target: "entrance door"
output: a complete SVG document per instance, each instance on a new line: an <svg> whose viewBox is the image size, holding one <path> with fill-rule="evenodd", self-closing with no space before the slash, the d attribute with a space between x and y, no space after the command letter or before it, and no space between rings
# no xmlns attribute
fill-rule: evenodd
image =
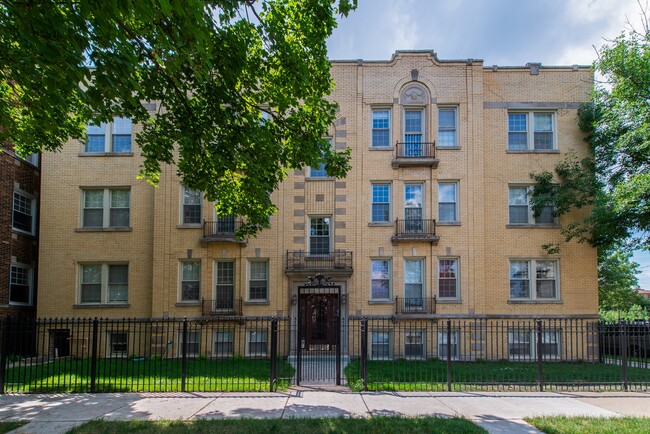
<svg viewBox="0 0 650 434"><path fill-rule="evenodd" d="M338 294L306 294L301 297L303 297L303 305L305 309L305 332L304 336L305 340L303 349L307 351L330 351L335 349L337 329L336 324L336 318L338 306L337 300Z"/></svg>

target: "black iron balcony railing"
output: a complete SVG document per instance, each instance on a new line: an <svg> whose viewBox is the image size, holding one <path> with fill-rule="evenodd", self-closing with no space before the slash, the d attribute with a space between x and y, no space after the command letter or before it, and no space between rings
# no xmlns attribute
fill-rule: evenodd
<svg viewBox="0 0 650 434"><path fill-rule="evenodd" d="M213 240L217 241L226 240L231 240L236 241L236 231L242 226L243 222L242 220L238 220L225 218L225 219L214 221L204 221L203 226L203 239L209 241Z"/></svg>
<svg viewBox="0 0 650 434"><path fill-rule="evenodd" d="M424 158L435 159L435 142L397 142L395 147L396 151L396 158L400 159L405 158Z"/></svg>
<svg viewBox="0 0 650 434"><path fill-rule="evenodd" d="M230 299L202 299L202 313L204 316L223 315L241 315L242 313L243 300L234 298Z"/></svg>
<svg viewBox="0 0 650 434"><path fill-rule="evenodd" d="M348 271L352 271L352 251L336 250L335 251L316 254L304 251L287 251L286 271L293 271L304 270L309 271L331 271L335 270Z"/></svg>
<svg viewBox="0 0 650 434"><path fill-rule="evenodd" d="M436 313L436 298L435 296L431 298L405 298L395 297L395 314L432 314Z"/></svg>
<svg viewBox="0 0 650 434"><path fill-rule="evenodd" d="M406 219L404 220L396 219L395 224L395 234L392 238L392 242L409 241L425 241L435 243L440 239L436 234L436 219Z"/></svg>

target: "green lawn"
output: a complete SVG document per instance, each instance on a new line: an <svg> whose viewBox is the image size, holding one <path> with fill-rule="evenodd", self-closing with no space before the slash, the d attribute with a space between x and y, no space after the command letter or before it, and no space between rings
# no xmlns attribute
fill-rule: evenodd
<svg viewBox="0 0 650 434"><path fill-rule="evenodd" d="M416 418L378 417L369 419L361 418L280 419L236 419L214 420L197 420L189 422L139 421L120 422L92 421L71 430L69 434L116 434L127 433L150 434L159 433L166 434L203 433L237 434L244 432L248 434L262 433L303 434L307 433L314 434L352 433L356 434L395 433L411 434L424 433L435 433L482 434L487 433L484 429L468 420L457 418L438 418L430 417Z"/></svg>
<svg viewBox="0 0 650 434"><path fill-rule="evenodd" d="M447 390L447 362L439 360L408 360L400 359L389 361L368 361L368 389L375 391L398 390L425 390L442 391ZM497 387L502 389L519 388L537 389L538 367L537 363L525 362L452 362L452 390L478 390ZM591 363L544 362L542 365L545 388L579 385L587 386L596 383L608 383L615 387L621 384L621 367L616 365ZM359 360L354 360L344 369L348 383L355 392L363 388ZM650 382L650 369L627 367L628 382Z"/></svg>
<svg viewBox="0 0 650 434"><path fill-rule="evenodd" d="M537 418L526 418L527 422L548 434L590 434L594 433L603 434L645 434L650 433L650 418L635 418L631 417L619 418L598 418L576 417L539 417Z"/></svg>
<svg viewBox="0 0 650 434"><path fill-rule="evenodd" d="M28 422L20 421L18 422L0 422L0 434L2 434L7 433L20 427L26 424Z"/></svg>
<svg viewBox="0 0 650 434"><path fill-rule="evenodd" d="M135 392L146 391L157 392L180 391L182 382L182 364L180 359L137 360L127 359L99 359L97 364L96 373L96 392ZM200 359L187 359L185 391L269 391L270 371L270 361L238 358L230 359ZM91 364L89 359L72 360L68 359L29 366L20 366L9 368L5 380L6 392L90 392ZM277 390L287 390L295 371L289 363L278 359L277 368L278 375Z"/></svg>

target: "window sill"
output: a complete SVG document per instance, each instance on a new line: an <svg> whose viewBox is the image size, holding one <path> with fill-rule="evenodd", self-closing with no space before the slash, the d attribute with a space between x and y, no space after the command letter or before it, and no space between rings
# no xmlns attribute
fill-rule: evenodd
<svg viewBox="0 0 650 434"><path fill-rule="evenodd" d="M77 155L80 157L133 157L133 152L81 152Z"/></svg>
<svg viewBox="0 0 650 434"><path fill-rule="evenodd" d="M506 228L511 229L561 229L561 225L557 224L508 224L507 223Z"/></svg>
<svg viewBox="0 0 650 434"><path fill-rule="evenodd" d="M315 177L309 176L304 179L307 181L313 182L316 181L333 181L337 179L334 177L324 176L326 177Z"/></svg>
<svg viewBox="0 0 650 434"><path fill-rule="evenodd" d="M20 229L12 227L12 232L15 233L26 236L35 237L36 237L36 234L32 232L30 232Z"/></svg>
<svg viewBox="0 0 650 434"><path fill-rule="evenodd" d="M368 225L370 227L393 227L395 223L391 222L369 222Z"/></svg>
<svg viewBox="0 0 650 434"><path fill-rule="evenodd" d="M558 299L553 299L531 300L525 299L527 300L521 299L523 300L515 299L509 299L507 304L563 304L563 301Z"/></svg>
<svg viewBox="0 0 650 434"><path fill-rule="evenodd" d="M75 228L74 231L77 232L132 232L133 229L131 227L125 228L117 227L99 228L90 227L86 228Z"/></svg>
<svg viewBox="0 0 650 434"><path fill-rule="evenodd" d="M386 300L380 299L382 300L368 300L368 304L371 305L393 305L394 303L394 301L390 299L384 299Z"/></svg>
<svg viewBox="0 0 650 434"><path fill-rule="evenodd" d="M393 151L394 149L395 148L391 146L387 147L372 147L373 146L369 147L370 152L371 151Z"/></svg>
<svg viewBox="0 0 650 434"><path fill-rule="evenodd" d="M127 303L86 303L88 304L82 303L84 304L74 304L72 309L84 309L91 308L89 309L104 308L129 308L131 304Z"/></svg>
<svg viewBox="0 0 650 434"><path fill-rule="evenodd" d="M203 227L204 226L200 223L192 223L188 224L177 224L176 227L178 229L202 229Z"/></svg>
<svg viewBox="0 0 650 434"><path fill-rule="evenodd" d="M436 221L436 226L461 226L461 222L457 221L451 222L440 222Z"/></svg>
<svg viewBox="0 0 650 434"><path fill-rule="evenodd" d="M31 303L22 303L9 301L9 303L5 305L0 305L0 306L7 307L24 308L33 307L33 304Z"/></svg>
<svg viewBox="0 0 650 434"><path fill-rule="evenodd" d="M244 301L243 304L252 306L255 305L270 305L270 302L267 300L256 301L252 301L248 300L250 301Z"/></svg>
<svg viewBox="0 0 650 434"><path fill-rule="evenodd" d="M560 151L558 149L544 150L535 150L531 149L521 150L513 150L507 149L506 152L508 154L560 154Z"/></svg>
<svg viewBox="0 0 650 434"><path fill-rule="evenodd" d="M436 300L436 304L462 304L462 300L460 299L443 299L437 298Z"/></svg>
<svg viewBox="0 0 650 434"><path fill-rule="evenodd" d="M461 150L461 147L459 146L446 146L448 147L442 146L436 146L436 150Z"/></svg>
<svg viewBox="0 0 650 434"><path fill-rule="evenodd" d="M176 302L175 305L177 307L192 307L201 306L201 302L199 301L179 301L181 302Z"/></svg>

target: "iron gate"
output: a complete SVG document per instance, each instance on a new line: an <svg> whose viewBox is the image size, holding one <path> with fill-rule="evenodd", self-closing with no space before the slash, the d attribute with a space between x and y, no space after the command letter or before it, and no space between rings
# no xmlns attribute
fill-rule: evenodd
<svg viewBox="0 0 650 434"><path fill-rule="evenodd" d="M297 359L296 384L306 383L313 384L332 384L341 385L341 286L331 282L330 278L318 273L313 277L309 277L309 282L298 287L298 307L296 351Z"/></svg>

